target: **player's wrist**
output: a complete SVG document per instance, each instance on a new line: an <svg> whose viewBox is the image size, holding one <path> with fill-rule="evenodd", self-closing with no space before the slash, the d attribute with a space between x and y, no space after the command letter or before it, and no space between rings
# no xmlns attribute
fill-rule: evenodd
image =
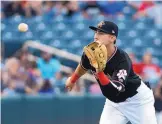
<svg viewBox="0 0 162 124"><path fill-rule="evenodd" d="M103 71L99 71L101 72L97 72L98 77L99 76L104 74L105 75Z"/></svg>
<svg viewBox="0 0 162 124"><path fill-rule="evenodd" d="M78 77L80 76L75 73L72 74L70 79L71 83L76 83L76 81L80 78Z"/></svg>
<svg viewBox="0 0 162 124"><path fill-rule="evenodd" d="M110 81L108 77L107 77L103 71L99 72L96 73L98 74L96 74L101 84L102 85L106 85L110 83Z"/></svg>

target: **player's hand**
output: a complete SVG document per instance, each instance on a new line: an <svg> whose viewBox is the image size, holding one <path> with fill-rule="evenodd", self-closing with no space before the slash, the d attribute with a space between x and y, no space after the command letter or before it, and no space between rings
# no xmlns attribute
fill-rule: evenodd
<svg viewBox="0 0 162 124"><path fill-rule="evenodd" d="M76 83L72 83L70 80L71 77L69 77L66 82L65 85L66 89L69 91L71 91L75 84Z"/></svg>

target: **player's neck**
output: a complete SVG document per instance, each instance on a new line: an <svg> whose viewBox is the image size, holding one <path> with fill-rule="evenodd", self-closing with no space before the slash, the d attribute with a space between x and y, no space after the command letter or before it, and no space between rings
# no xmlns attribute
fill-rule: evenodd
<svg viewBox="0 0 162 124"><path fill-rule="evenodd" d="M108 59L113 55L116 49L114 45L115 44L107 46L107 51Z"/></svg>

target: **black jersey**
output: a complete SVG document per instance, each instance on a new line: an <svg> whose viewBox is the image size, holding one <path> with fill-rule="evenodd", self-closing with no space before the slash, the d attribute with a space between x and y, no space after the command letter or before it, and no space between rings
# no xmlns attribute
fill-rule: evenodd
<svg viewBox="0 0 162 124"><path fill-rule="evenodd" d="M133 70L132 63L127 53L120 49L116 47L115 51L112 56L111 56L107 62L104 72L109 78L111 82L114 82L103 86L100 82L95 75L96 73L96 72L95 68L91 66L89 61L86 55L83 53L81 60L81 65L84 69L89 70L92 72L96 79L99 84L99 85L104 96L110 100L117 103L125 101L127 98L132 96L136 94L137 93L137 89L140 85L141 83L141 79L135 74ZM124 87L124 91L120 91L116 88L118 87L114 87L113 83L115 84L117 82L123 85Z"/></svg>

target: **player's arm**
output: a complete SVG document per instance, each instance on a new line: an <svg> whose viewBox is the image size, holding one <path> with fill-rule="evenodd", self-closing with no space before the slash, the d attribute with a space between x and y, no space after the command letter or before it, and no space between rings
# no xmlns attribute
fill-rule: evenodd
<svg viewBox="0 0 162 124"><path fill-rule="evenodd" d="M84 52L81 58L81 60L75 71L72 75L71 77L71 81L74 83L82 76L85 74L90 67L89 61L86 55L85 56Z"/></svg>
<svg viewBox="0 0 162 124"><path fill-rule="evenodd" d="M78 64L78 65L71 77L71 79L70 79L72 83L74 83L82 76L88 71L82 67L81 64Z"/></svg>
<svg viewBox="0 0 162 124"><path fill-rule="evenodd" d="M124 59L126 60L121 61L115 70L112 77L110 78L103 73L105 72L101 72L97 73L97 76L101 84L101 85L114 89L114 93L115 91L116 93L125 91L125 86L127 78L130 72L131 67L131 63L130 60Z"/></svg>
<svg viewBox="0 0 162 124"><path fill-rule="evenodd" d="M70 91L73 87L74 85L80 77L84 75L88 70L90 66L89 61L85 54L83 52L83 56L82 54L80 65L79 63L73 74L67 79L66 84L66 88Z"/></svg>

